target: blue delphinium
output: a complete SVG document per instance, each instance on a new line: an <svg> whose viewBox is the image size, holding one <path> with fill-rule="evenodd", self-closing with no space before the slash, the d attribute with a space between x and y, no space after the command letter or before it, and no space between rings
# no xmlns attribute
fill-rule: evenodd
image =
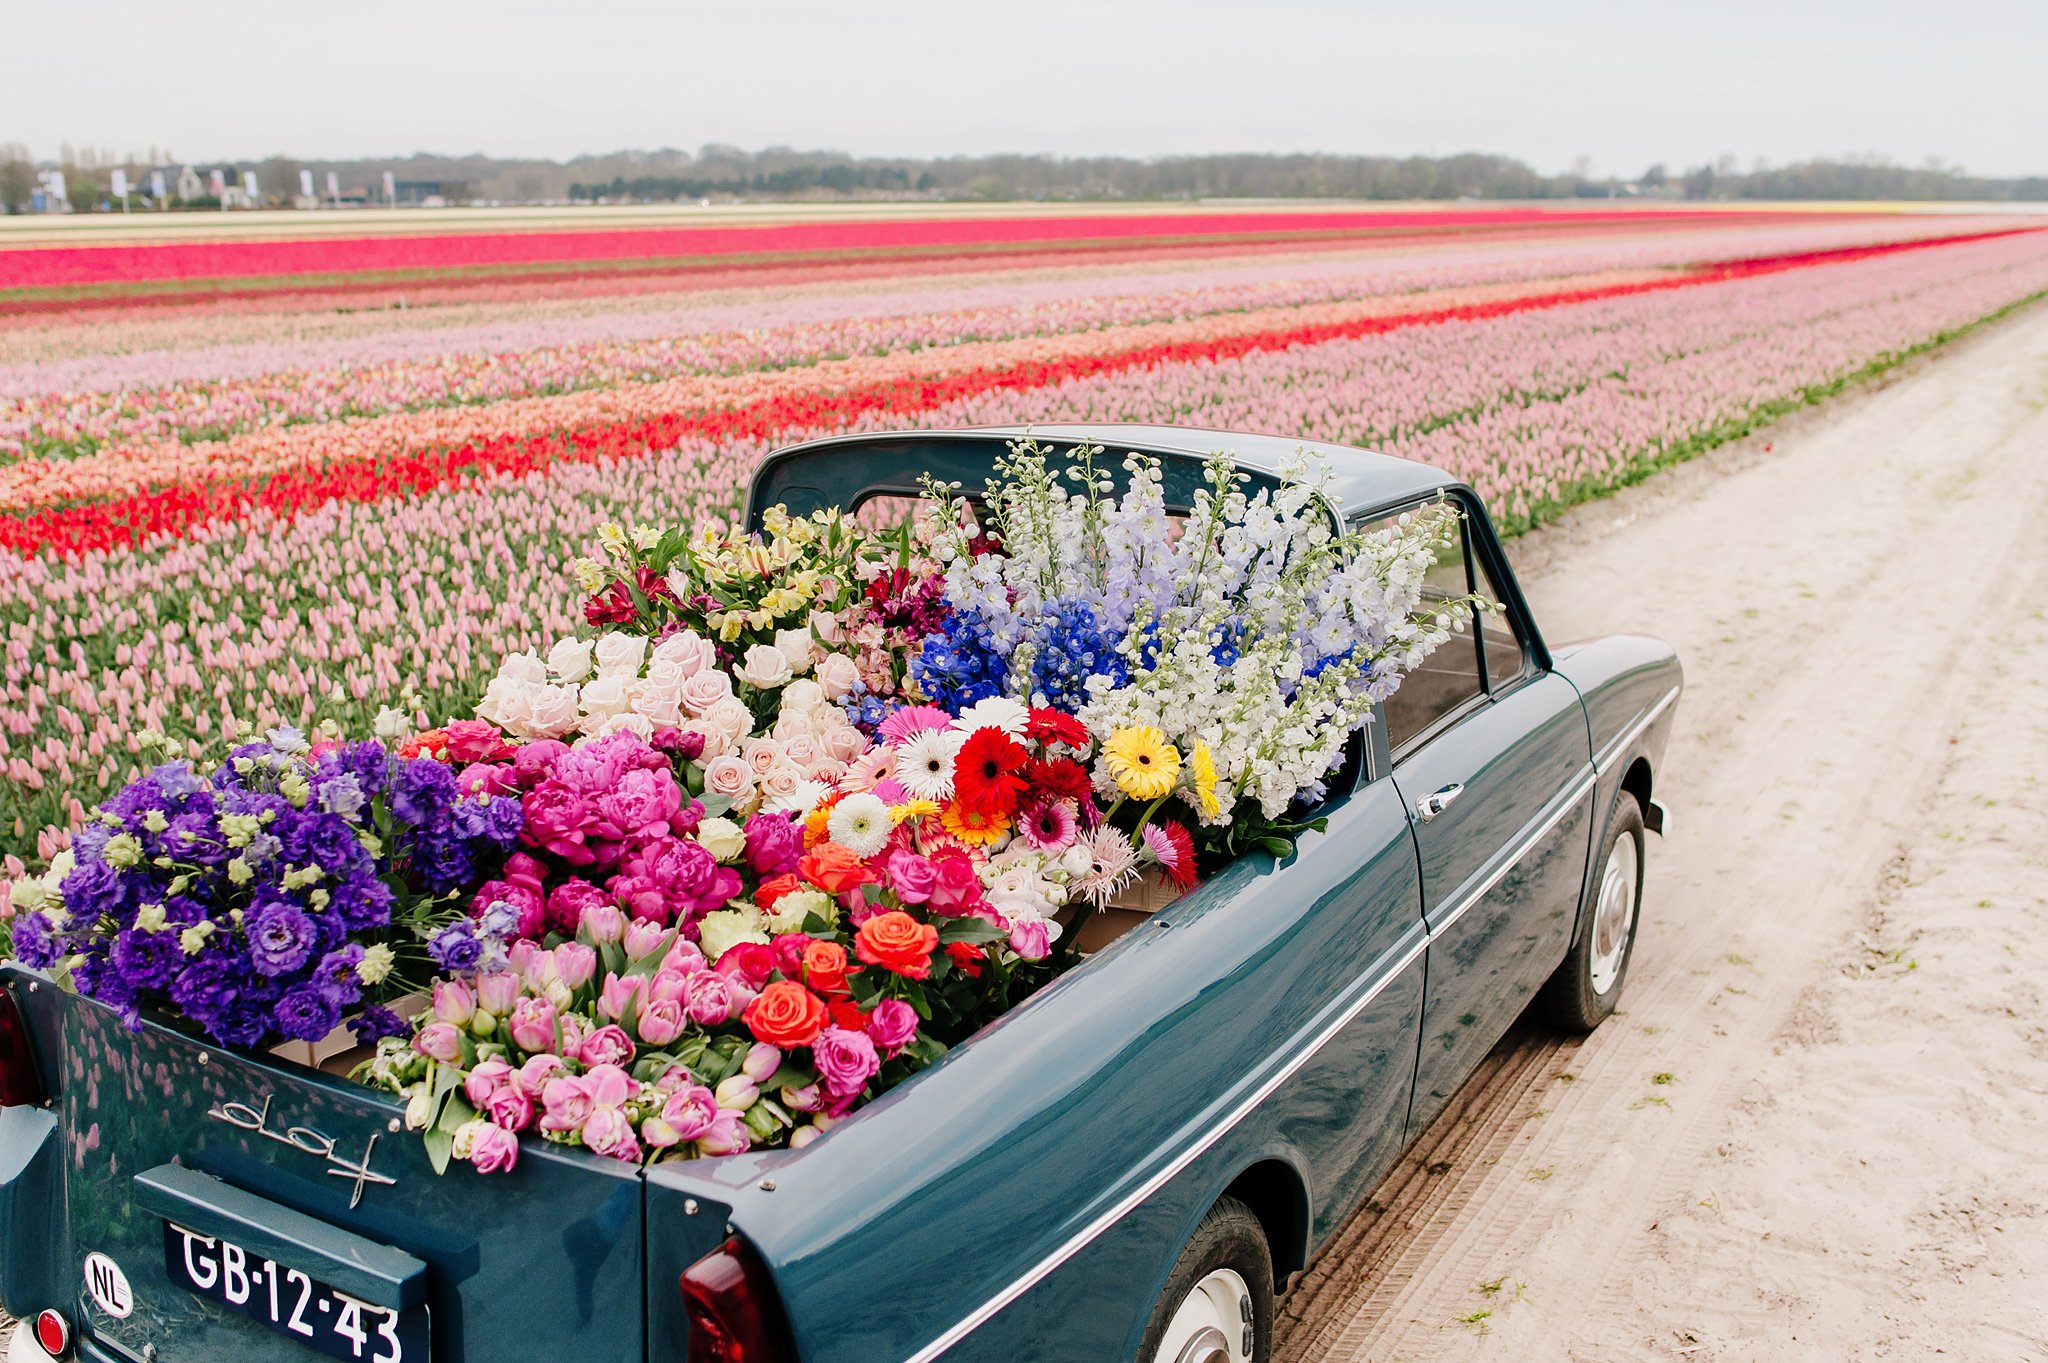
<svg viewBox="0 0 2048 1363"><path fill-rule="evenodd" d="M951 611L939 632L926 638L919 654L908 662L909 677L929 702L956 712L1002 692L1008 678L1007 661L981 614L972 608Z"/></svg>
<svg viewBox="0 0 2048 1363"><path fill-rule="evenodd" d="M1082 600L1064 599L1053 603L1023 637L1030 650L1030 676L1033 702L1073 714L1090 698L1086 683L1093 676L1107 677L1113 686L1128 682L1128 667L1116 648L1117 640L1100 626L1095 611Z"/></svg>
<svg viewBox="0 0 2048 1363"><path fill-rule="evenodd" d="M520 834L520 802L463 795L450 768L430 758L398 759L374 740L310 751L303 733L280 727L261 742L243 743L205 777L183 761L159 766L109 798L17 918L12 932L16 956L32 968L67 967L78 990L119 1010L137 1027L144 1008L169 1008L223 1044L253 1046L272 1038L319 1040L385 981L394 961L384 938L410 939L415 923L447 916L446 892L495 867ZM368 1030L391 1034L381 1011ZM480 950L500 943L478 938Z"/></svg>

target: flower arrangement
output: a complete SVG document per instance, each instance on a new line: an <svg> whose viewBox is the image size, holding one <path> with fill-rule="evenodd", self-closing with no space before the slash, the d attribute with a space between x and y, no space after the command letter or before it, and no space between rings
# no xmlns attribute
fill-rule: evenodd
<svg viewBox="0 0 2048 1363"><path fill-rule="evenodd" d="M515 925L498 916L471 923L459 913L458 892L491 868L522 833L521 806L483 792L465 793L445 757L389 751L377 740L347 743L281 728L235 748L208 774L183 761L164 762L111 798L43 876L14 884L13 954L28 966L63 970L77 990L122 1010L135 1026L145 1006L172 1012L224 1045L255 1046L272 1040L322 1040L350 1013L357 1037L372 1040L407 1028L382 1002L416 989L430 976L429 935L456 921L482 954L508 945Z"/></svg>
<svg viewBox="0 0 2048 1363"><path fill-rule="evenodd" d="M829 512L801 521L771 510L759 536L608 526L574 571L595 633L506 656L469 717L413 734L396 748L279 732L234 751L209 782L172 763L120 792L49 879L14 887L23 960L68 964L77 987L127 1010L166 1009L233 1044L327 1034L343 1009L368 1004L358 1033L378 1044L358 1077L401 1095L437 1162L511 1169L523 1133L635 1162L812 1142L862 1103L909 1077L1076 961L1082 923L1146 876L1183 890L1216 862L1258 845L1284 854L1352 735L1422 656L1463 624L1472 600L1422 605L1423 575L1453 538L1456 512L1441 504L1376 531L1345 531L1305 466L1256 491L1220 457L1183 515L1168 511L1156 462L1132 455L1117 481L1085 446L1060 470L1028 440L1000 461L977 507L952 487L929 486L906 522L878 531ZM433 1006L406 1027L368 996L431 984ZM388 710L379 725L394 738L414 726Z"/></svg>

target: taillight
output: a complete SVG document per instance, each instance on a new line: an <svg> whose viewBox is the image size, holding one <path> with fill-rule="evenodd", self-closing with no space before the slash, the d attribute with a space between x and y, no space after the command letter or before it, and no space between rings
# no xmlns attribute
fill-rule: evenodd
<svg viewBox="0 0 2048 1363"><path fill-rule="evenodd" d="M26 1028L11 992L0 987L0 1106L42 1103L45 1096Z"/></svg>
<svg viewBox="0 0 2048 1363"><path fill-rule="evenodd" d="M65 1358L71 1346L70 1327L65 1318L55 1310L45 1309L36 1316L33 1325L36 1340L46 1354L57 1359Z"/></svg>
<svg viewBox="0 0 2048 1363"><path fill-rule="evenodd" d="M686 1270L679 1283L690 1325L689 1363L781 1363L786 1357L775 1295L766 1270L750 1247L736 1235Z"/></svg>

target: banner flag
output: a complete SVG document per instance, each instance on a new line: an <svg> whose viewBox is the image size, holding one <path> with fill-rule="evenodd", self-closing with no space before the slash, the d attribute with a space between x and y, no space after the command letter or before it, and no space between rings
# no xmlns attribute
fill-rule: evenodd
<svg viewBox="0 0 2048 1363"><path fill-rule="evenodd" d="M126 171L120 168L116 168L111 171L111 192L113 196L124 198L129 194L129 187Z"/></svg>
<svg viewBox="0 0 2048 1363"><path fill-rule="evenodd" d="M393 172L387 170L383 174L383 181L384 195L388 203L395 203L396 199L395 178Z"/></svg>
<svg viewBox="0 0 2048 1363"><path fill-rule="evenodd" d="M336 172L330 171L326 175L327 194L332 199L339 200L339 191L338 176Z"/></svg>
<svg viewBox="0 0 2048 1363"><path fill-rule="evenodd" d="M299 173L301 194L306 197L312 197L314 193L314 186L313 171L306 169L301 169Z"/></svg>
<svg viewBox="0 0 2048 1363"><path fill-rule="evenodd" d="M242 176L244 189L248 196L253 200L258 197L258 185L256 176L253 171L245 171Z"/></svg>
<svg viewBox="0 0 2048 1363"><path fill-rule="evenodd" d="M167 189L164 175L162 171L151 171L150 178L152 197L161 204L167 199Z"/></svg>

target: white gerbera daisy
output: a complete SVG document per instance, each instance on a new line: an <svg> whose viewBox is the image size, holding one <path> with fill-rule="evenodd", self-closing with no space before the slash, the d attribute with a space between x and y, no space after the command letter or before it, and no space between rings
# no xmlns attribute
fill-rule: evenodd
<svg viewBox="0 0 2048 1363"><path fill-rule="evenodd" d="M1109 824L1101 824L1081 837L1075 846L1087 848L1091 863L1088 871L1076 879L1071 890L1097 907L1102 907L1134 877L1137 869L1137 855L1127 836Z"/></svg>
<svg viewBox="0 0 2048 1363"><path fill-rule="evenodd" d="M955 720L953 728L965 736L980 728L997 728L1014 738L1023 739L1029 718L1028 708L1016 700L1001 696L992 696L982 700L964 710Z"/></svg>
<svg viewBox="0 0 2048 1363"><path fill-rule="evenodd" d="M898 748L895 775L897 781L915 798L940 801L950 798L953 793L955 758L967 735L961 732L939 729L919 731Z"/></svg>
<svg viewBox="0 0 2048 1363"><path fill-rule="evenodd" d="M825 824L832 840L862 858L874 857L885 848L893 828L889 804L871 793L860 792L844 796L832 807Z"/></svg>

